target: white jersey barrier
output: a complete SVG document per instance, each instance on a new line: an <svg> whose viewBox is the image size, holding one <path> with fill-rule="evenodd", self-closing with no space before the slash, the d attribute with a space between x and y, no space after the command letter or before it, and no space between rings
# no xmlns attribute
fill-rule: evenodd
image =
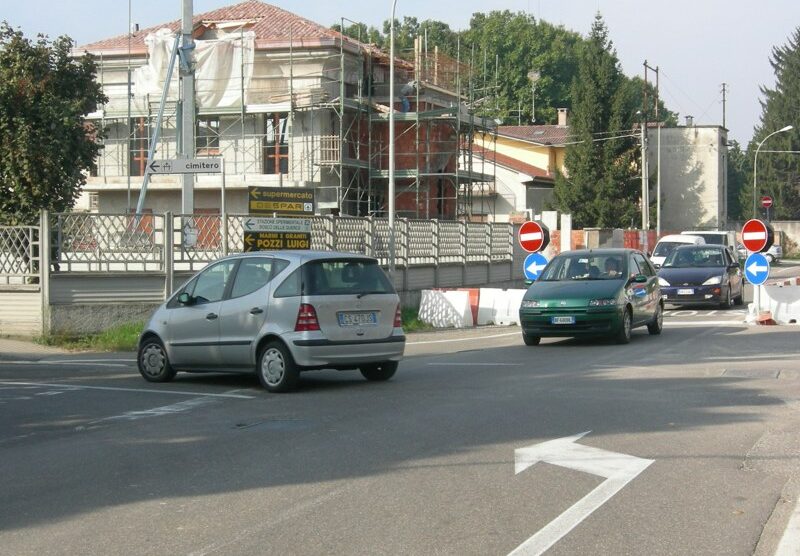
<svg viewBox="0 0 800 556"><path fill-rule="evenodd" d="M422 290L421 295L420 307L418 313L419 319L437 328L461 328L479 325L519 325L519 309L526 289L510 289L480 288L477 301L477 311L473 310L475 290Z"/></svg>
<svg viewBox="0 0 800 556"><path fill-rule="evenodd" d="M760 312L770 311L773 320L780 324L795 324L800 322L800 286L796 285L758 285L760 298ZM789 284L796 283L796 280L792 280Z"/></svg>

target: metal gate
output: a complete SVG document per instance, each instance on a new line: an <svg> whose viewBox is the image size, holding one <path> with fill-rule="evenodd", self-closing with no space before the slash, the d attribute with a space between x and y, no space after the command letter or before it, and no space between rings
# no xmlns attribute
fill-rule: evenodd
<svg viewBox="0 0 800 556"><path fill-rule="evenodd" d="M43 270L41 266L41 237L40 228L35 226L0 226L0 304L3 308L0 312L0 335L34 335L42 333L42 302L41 279Z"/></svg>

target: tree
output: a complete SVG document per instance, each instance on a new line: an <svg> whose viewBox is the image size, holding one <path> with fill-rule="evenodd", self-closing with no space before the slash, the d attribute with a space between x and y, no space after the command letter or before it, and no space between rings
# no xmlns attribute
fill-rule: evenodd
<svg viewBox="0 0 800 556"><path fill-rule="evenodd" d="M800 26L794 32L785 46L773 48L770 62L776 76L775 88L760 87L765 99L761 101L762 113L760 120L748 149L748 158L754 157L758 144L770 134L790 124L794 125L794 129L774 135L762 147L758 159L756 197L767 194L774 198L773 213L776 219L800 219L800 158L796 152L800 149L800 122L798 108L800 104ZM752 215L753 194L752 189L748 205L751 209L743 212L748 216ZM764 151L796 151L780 153Z"/></svg>
<svg viewBox="0 0 800 556"><path fill-rule="evenodd" d="M0 220L10 224L35 222L40 210L64 211L72 207L86 180L86 176L101 148L97 140L103 132L86 123L85 116L107 100L103 94L100 84L95 81L96 63L87 55L74 59L70 54L74 43L67 37L61 37L51 42L40 34L35 42L25 38L22 33L3 22L0 26Z"/></svg>
<svg viewBox="0 0 800 556"><path fill-rule="evenodd" d="M597 14L588 39L578 47L578 73L571 86L572 115L570 127L571 135L578 143L567 148L565 163L568 175L557 174L554 189L554 207L561 211L572 214L574 226L578 228L590 226L607 227L627 227L638 217L638 152L632 130L636 105L635 84L623 75L605 24L601 16Z"/></svg>
<svg viewBox="0 0 800 556"><path fill-rule="evenodd" d="M728 220L745 220L750 219L752 199L752 187L747 184L751 184L751 166L747 153L743 151L737 141L732 141L728 149L727 168L727 194Z"/></svg>

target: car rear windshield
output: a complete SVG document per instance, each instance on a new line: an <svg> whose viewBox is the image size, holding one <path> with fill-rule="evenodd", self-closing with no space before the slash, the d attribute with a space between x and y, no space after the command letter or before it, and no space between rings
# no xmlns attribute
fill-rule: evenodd
<svg viewBox="0 0 800 556"><path fill-rule="evenodd" d="M312 261L302 266L302 294L311 296L320 295L375 294L383 294L396 293L392 284L377 262L363 259L333 259Z"/></svg>
<svg viewBox="0 0 800 556"><path fill-rule="evenodd" d="M652 256L666 257L670 253L677 247L681 245L686 245L686 243L672 242L668 242L660 241L656 246Z"/></svg>

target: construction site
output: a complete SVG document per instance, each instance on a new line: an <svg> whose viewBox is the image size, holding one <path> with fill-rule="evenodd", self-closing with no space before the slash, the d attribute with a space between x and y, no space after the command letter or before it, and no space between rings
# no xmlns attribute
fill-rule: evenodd
<svg viewBox="0 0 800 556"><path fill-rule="evenodd" d="M223 193L219 176L199 175L195 178L194 214L219 214L221 194L227 195L227 213L247 213L247 186L270 186L314 188L317 214L386 217L389 186L389 114L394 109L395 133L395 204L397 217L493 222L495 190L491 149L481 149L479 158L472 149L477 138L483 146L493 143L494 121L474 113L474 77L469 65L428 46L425 37L416 38L413 50L396 52L394 63L394 98L390 98L390 57L386 52L268 4L250 1L194 16L196 106L195 157L223 157L227 182ZM130 213L142 188L148 158L170 159L179 155L183 103L179 76L186 68L169 66L170 48L181 25L176 21L80 47L76 53L91 52L98 62L98 78L110 100L89 118L105 131L104 148L86 185L85 208L100 213ZM144 206L146 212L181 211L180 180L173 176L152 176Z"/></svg>

